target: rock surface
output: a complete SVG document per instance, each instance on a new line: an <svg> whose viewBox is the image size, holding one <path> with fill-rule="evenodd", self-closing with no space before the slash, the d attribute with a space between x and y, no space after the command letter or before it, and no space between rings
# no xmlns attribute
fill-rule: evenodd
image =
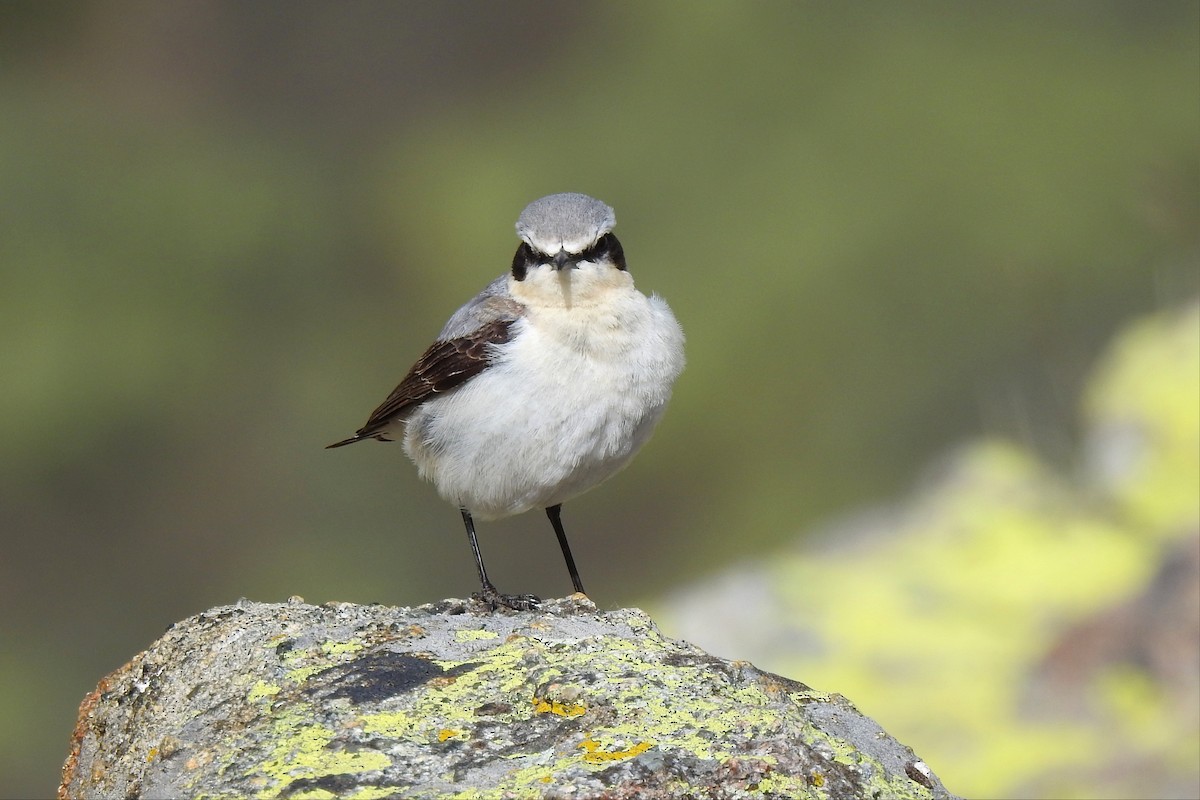
<svg viewBox="0 0 1200 800"><path fill-rule="evenodd" d="M926 764L838 695L828 695L741 662L720 660L686 643L664 638L642 611L627 609L604 613L579 595L546 603L537 612L491 612L476 603L452 600L411 609L344 604L308 605L296 598L286 604L241 603L216 608L174 625L159 641L107 678L83 702L59 793L61 798L132 797L384 798L395 797L752 798L951 798Z"/></svg>

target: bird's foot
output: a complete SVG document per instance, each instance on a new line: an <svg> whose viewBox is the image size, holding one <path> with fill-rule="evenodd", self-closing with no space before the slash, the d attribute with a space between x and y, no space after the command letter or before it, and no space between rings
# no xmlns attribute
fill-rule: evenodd
<svg viewBox="0 0 1200 800"><path fill-rule="evenodd" d="M494 586L484 585L480 591L472 594L471 599L489 607L493 611L502 608L517 611L527 611L534 610L540 606L542 602L541 598L532 594L512 595L500 593Z"/></svg>

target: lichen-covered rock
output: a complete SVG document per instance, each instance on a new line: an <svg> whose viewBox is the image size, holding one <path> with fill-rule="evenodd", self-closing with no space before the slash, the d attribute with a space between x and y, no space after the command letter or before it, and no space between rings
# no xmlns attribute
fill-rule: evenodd
<svg viewBox="0 0 1200 800"><path fill-rule="evenodd" d="M105 680L84 700L59 797L329 798L466 797L950 798L929 767L839 695L827 695L741 662L723 661L685 643L664 638L640 610L601 613L583 596L548 602L537 612L493 613L474 603L453 600L412 609L377 606L237 603L201 614L175 625L160 640Z"/></svg>
<svg viewBox="0 0 1200 800"><path fill-rule="evenodd" d="M1137 320L1116 338L1087 383L1080 429L1084 444L1070 471L1042 459L1028 444L991 437L957 447L909 496L798 535L794 547L734 565L652 607L656 620L714 653L738 655L820 686L836 685L935 763L950 786L970 797L1200 797L1200 414L1200 301Z"/></svg>

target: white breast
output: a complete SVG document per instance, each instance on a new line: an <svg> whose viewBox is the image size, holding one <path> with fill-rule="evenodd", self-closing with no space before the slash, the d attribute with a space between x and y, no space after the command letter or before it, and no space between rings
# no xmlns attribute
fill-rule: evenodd
<svg viewBox="0 0 1200 800"><path fill-rule="evenodd" d="M432 480L443 497L484 520L563 503L618 472L649 437L670 396L672 384L683 368L683 335L667 304L656 296L647 299L628 282L605 293L603 302L567 307L558 302L534 306L515 325L510 342L499 347L499 360L459 389L423 404L408 421L403 446L423 477Z"/></svg>

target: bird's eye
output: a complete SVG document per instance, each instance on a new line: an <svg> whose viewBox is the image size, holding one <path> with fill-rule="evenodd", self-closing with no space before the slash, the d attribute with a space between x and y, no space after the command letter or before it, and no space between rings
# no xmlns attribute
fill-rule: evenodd
<svg viewBox="0 0 1200 800"><path fill-rule="evenodd" d="M514 278L518 281L523 281L529 267L537 265L538 259L533 250L527 243L522 242L515 253L512 266L512 271Z"/></svg>
<svg viewBox="0 0 1200 800"><path fill-rule="evenodd" d="M597 262L608 260L621 271L627 269L622 246L614 234L610 232L601 237L584 255L587 260Z"/></svg>

